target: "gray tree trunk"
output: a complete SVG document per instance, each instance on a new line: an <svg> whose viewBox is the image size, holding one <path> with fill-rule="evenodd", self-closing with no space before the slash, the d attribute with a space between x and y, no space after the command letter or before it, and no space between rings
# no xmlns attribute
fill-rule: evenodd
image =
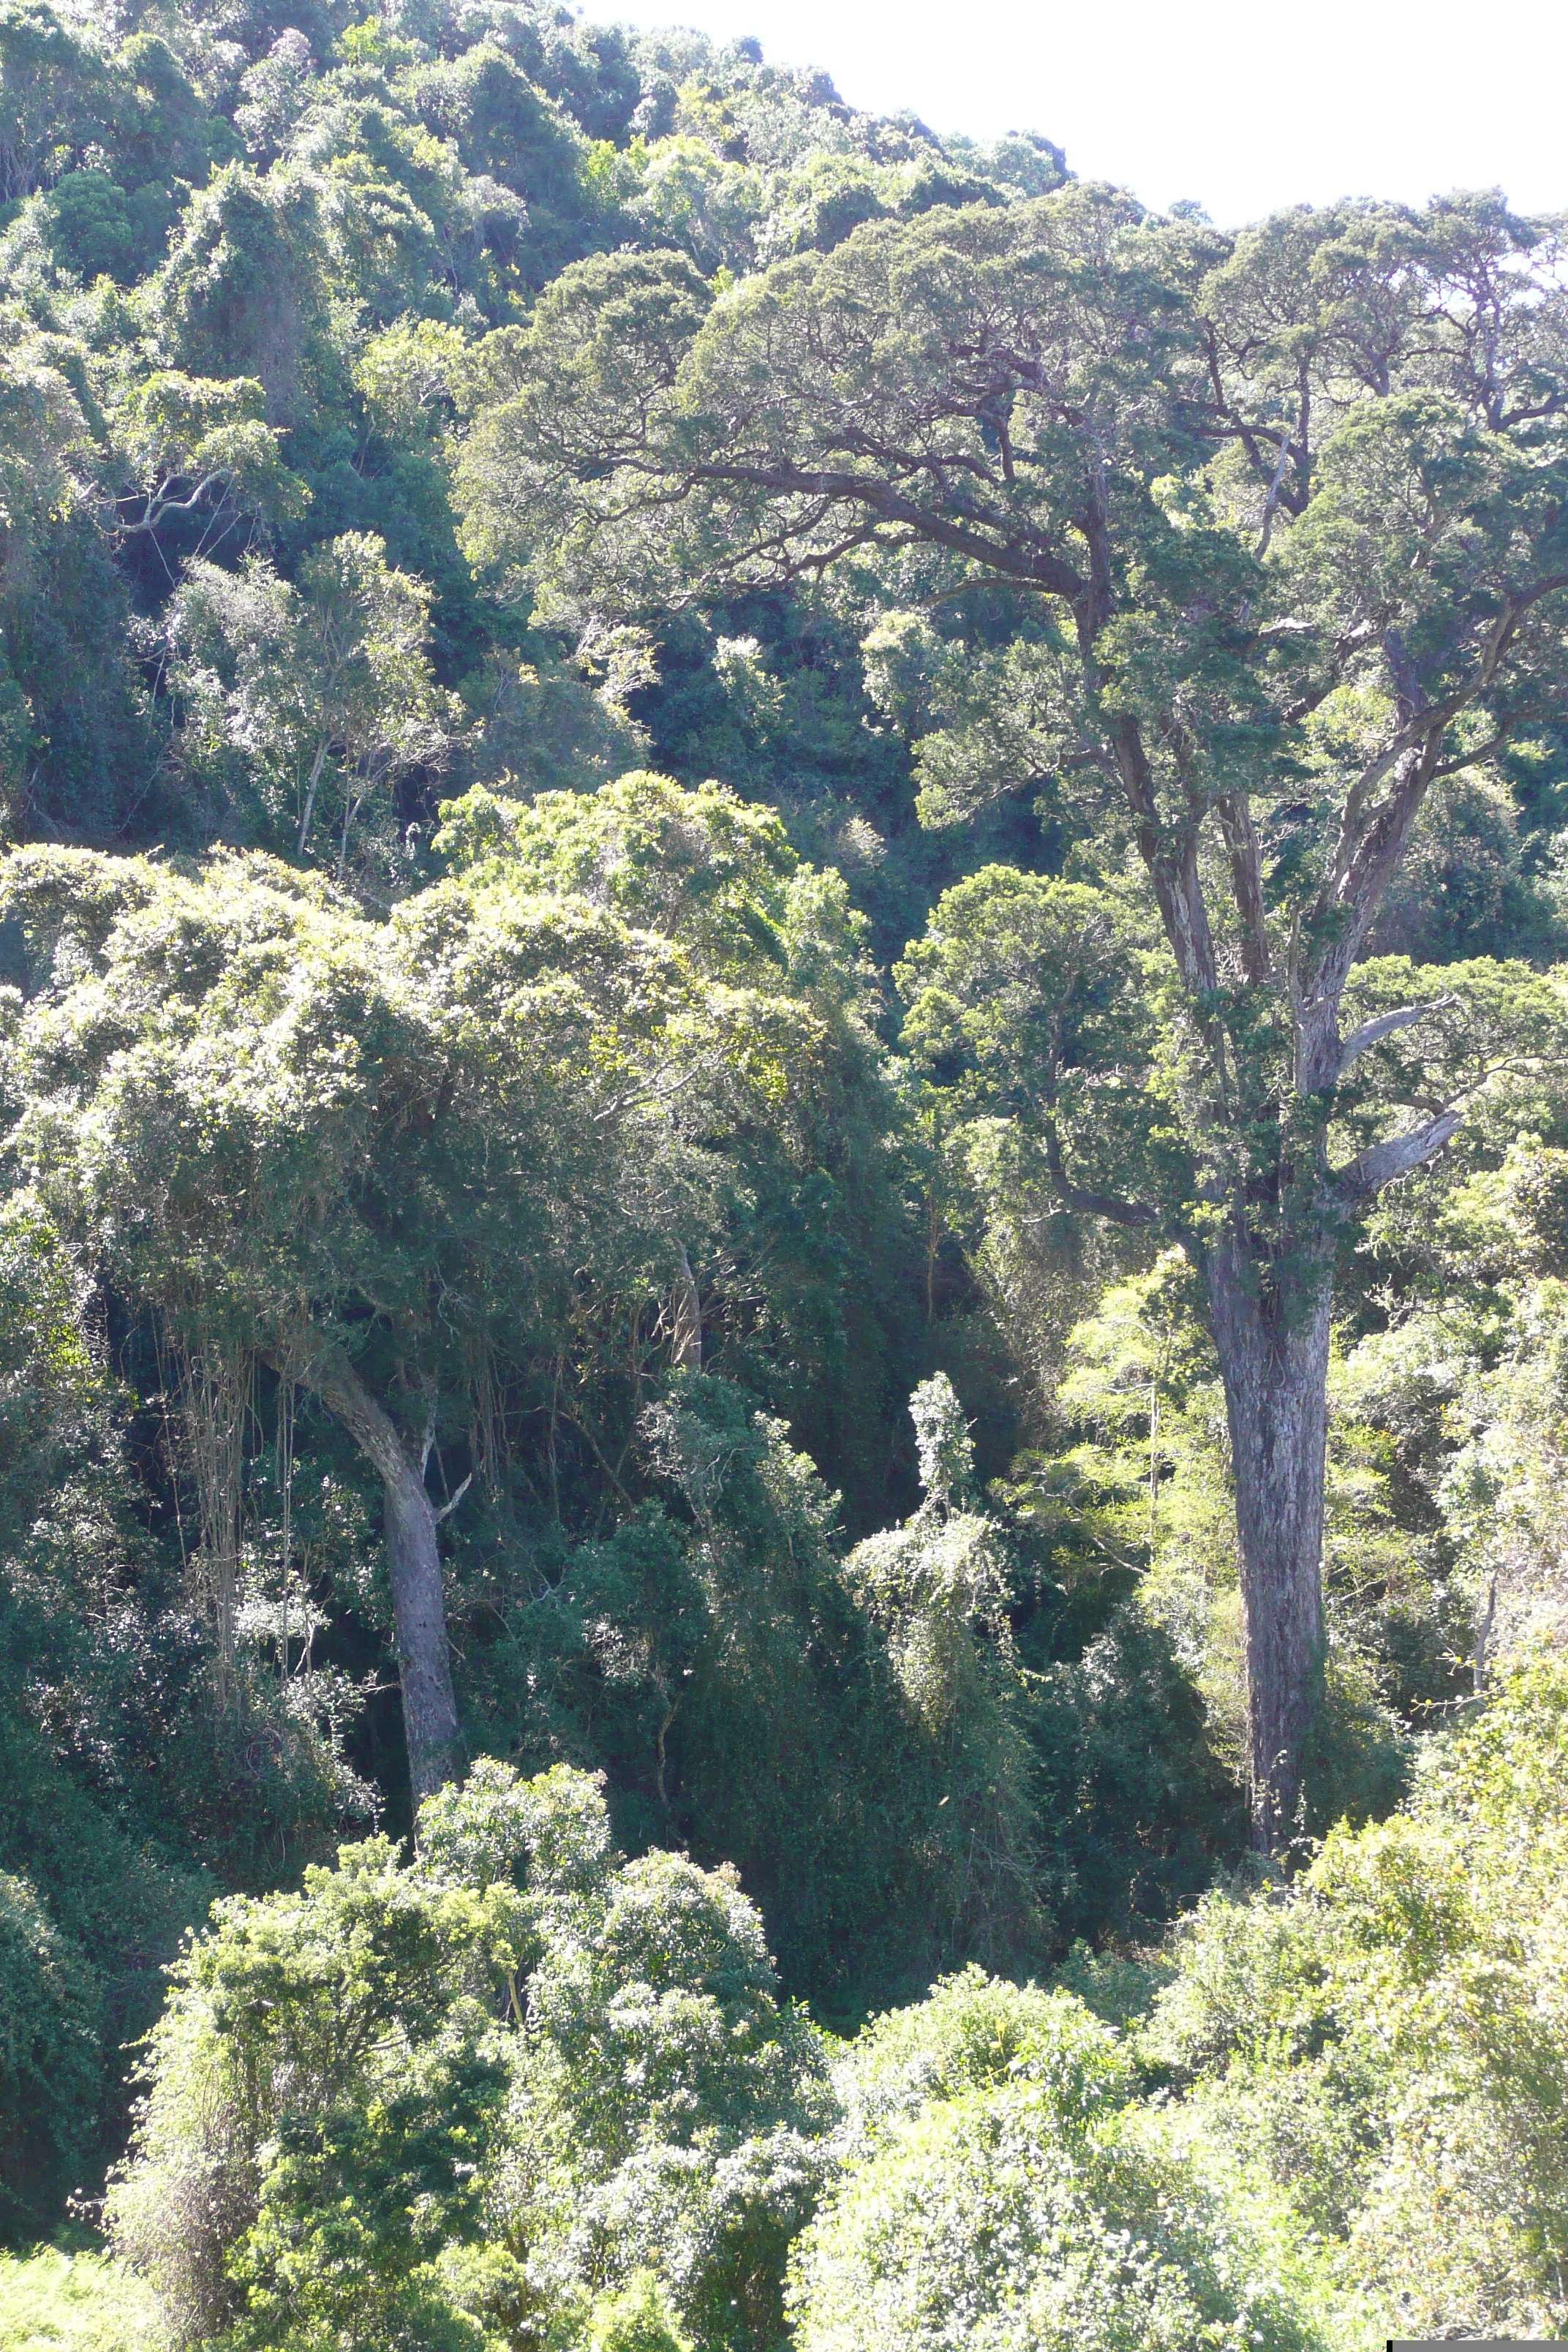
<svg viewBox="0 0 1568 2352"><path fill-rule="evenodd" d="M297 843L297 855L302 856L308 837L317 793L329 745L327 738L323 738L318 747L311 767Z"/></svg>
<svg viewBox="0 0 1568 2352"><path fill-rule="evenodd" d="M673 1333L671 1360L675 1369L701 1370L702 1347L700 1297L685 1245L680 1246L672 1304Z"/></svg>
<svg viewBox="0 0 1568 2352"><path fill-rule="evenodd" d="M1261 1853L1276 1853L1292 1835L1300 1791L1304 1748L1321 1690L1323 1629L1321 1586L1331 1275L1326 1250L1278 1288L1261 1288L1256 1260L1236 1242L1224 1240L1206 1251L1205 1271L1227 1410L1236 1496L1247 1692L1247 1735L1252 1842Z"/></svg>
<svg viewBox="0 0 1568 2352"><path fill-rule="evenodd" d="M453 1691L437 1530L438 1515L425 1489L423 1465L413 1462L392 1422L350 1366L341 1363L306 1374L310 1386L373 1463L384 1480L384 1523L395 1619L402 1704L411 1782L416 1804L460 1771L462 1761L458 1721Z"/></svg>

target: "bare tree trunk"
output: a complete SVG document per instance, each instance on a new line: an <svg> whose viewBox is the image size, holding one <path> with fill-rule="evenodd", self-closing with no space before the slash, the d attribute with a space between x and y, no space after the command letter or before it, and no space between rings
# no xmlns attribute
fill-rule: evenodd
<svg viewBox="0 0 1568 2352"><path fill-rule="evenodd" d="M217 1697L220 1713L226 1708L233 1694L237 1617L239 1596L245 1483L245 1421L251 1405L253 1359L245 1349L226 1358L216 1350L195 1352L182 1347L179 1360L187 1444L196 1488L201 1572L210 1594L216 1639Z"/></svg>
<svg viewBox="0 0 1568 2352"><path fill-rule="evenodd" d="M1478 1698L1482 1695L1486 1685L1488 1660L1498 1601L1498 1578L1494 1573L1489 1580L1486 1606L1477 1629L1473 1655L1473 1693Z"/></svg>
<svg viewBox="0 0 1568 2352"><path fill-rule="evenodd" d="M307 793L297 841L297 856L303 856L309 834L317 793L329 745L328 739L323 738L318 746L310 775Z"/></svg>
<svg viewBox="0 0 1568 2352"><path fill-rule="evenodd" d="M304 1375L331 1412L353 1436L384 1479L384 1528L396 1626L402 1703L411 1782L416 1804L457 1774L462 1762L458 1717L452 1685L437 1530L439 1517L424 1486L424 1465L411 1460L393 1423L349 1365L339 1363Z"/></svg>
<svg viewBox="0 0 1568 2352"><path fill-rule="evenodd" d="M700 1298L685 1246L680 1247L673 1299L673 1337L671 1360L674 1369L701 1370L702 1351Z"/></svg>
<svg viewBox="0 0 1568 2352"><path fill-rule="evenodd" d="M1235 1240L1215 1244L1205 1255L1211 1315L1225 1390L1232 1452L1241 1570L1252 1843L1262 1853L1277 1852L1291 1835L1300 1791L1304 1747L1319 1699L1324 1650L1321 1585L1331 1273L1326 1251L1278 1287L1260 1286L1258 1262Z"/></svg>

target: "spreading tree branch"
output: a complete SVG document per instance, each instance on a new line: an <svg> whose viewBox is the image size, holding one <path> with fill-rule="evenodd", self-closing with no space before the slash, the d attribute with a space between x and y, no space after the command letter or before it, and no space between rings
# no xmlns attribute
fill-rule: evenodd
<svg viewBox="0 0 1568 2352"><path fill-rule="evenodd" d="M1429 1013L1444 1009L1458 1000L1450 992L1422 1003L1402 1007L1375 1016L1363 1023L1342 1042L1340 1054L1341 1072L1358 1055L1388 1035L1412 1025Z"/></svg>
<svg viewBox="0 0 1568 2352"><path fill-rule="evenodd" d="M1043 1122L1047 1167L1056 1191L1064 1206L1079 1213L1095 1215L1128 1228L1144 1228L1157 1222L1157 1213L1152 1206L1138 1202L1130 1202L1075 1185L1067 1177L1058 1136L1054 1121L1047 1115Z"/></svg>
<svg viewBox="0 0 1568 2352"><path fill-rule="evenodd" d="M1331 1177L1332 1189L1340 1201L1347 1206L1366 1201L1384 1187L1426 1164L1444 1149L1462 1124L1462 1112L1448 1108L1417 1129L1372 1146Z"/></svg>

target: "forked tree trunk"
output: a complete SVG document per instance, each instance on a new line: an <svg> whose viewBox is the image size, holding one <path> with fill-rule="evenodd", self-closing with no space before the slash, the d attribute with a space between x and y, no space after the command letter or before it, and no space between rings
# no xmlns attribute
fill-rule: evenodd
<svg viewBox="0 0 1568 2352"><path fill-rule="evenodd" d="M339 1364L306 1375L325 1405L359 1444L384 1479L384 1522L395 1620L403 1717L415 1804L458 1774L462 1763L458 1722L452 1685L437 1538L437 1514L425 1488L423 1467L411 1460L395 1426L350 1366Z"/></svg>
<svg viewBox="0 0 1568 2352"><path fill-rule="evenodd" d="M1327 1255L1313 1259L1279 1287L1260 1289L1255 1263L1234 1242L1221 1241L1207 1251L1205 1275L1226 1397L1233 1460L1242 1595L1252 1842L1260 1852L1276 1853L1292 1834L1300 1791L1304 1748L1322 1685L1323 1633L1321 1586L1331 1275Z"/></svg>

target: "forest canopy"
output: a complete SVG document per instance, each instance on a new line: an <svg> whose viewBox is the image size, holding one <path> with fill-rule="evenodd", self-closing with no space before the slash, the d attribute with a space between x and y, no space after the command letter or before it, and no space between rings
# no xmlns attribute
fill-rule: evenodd
<svg viewBox="0 0 1568 2352"><path fill-rule="evenodd" d="M984 143L868 114L748 41L590 24L545 0L0 5L0 2317L178 2352L828 2352L1367 2347L1391 2336L1563 2333L1568 1297L1568 299L1562 229L1489 192L1294 208L1236 230L1086 181L1037 132Z"/></svg>

